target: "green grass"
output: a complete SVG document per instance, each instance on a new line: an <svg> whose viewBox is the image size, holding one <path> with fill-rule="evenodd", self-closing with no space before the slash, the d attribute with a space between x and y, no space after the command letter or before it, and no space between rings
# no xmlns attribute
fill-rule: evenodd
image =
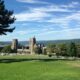
<svg viewBox="0 0 80 80"><path fill-rule="evenodd" d="M0 55L0 59L2 60L9 59L6 63L6 61L1 61L0 64L0 80L80 80L80 61L76 60L75 61L71 61L65 60L67 61L59 60L53 60L51 61L52 60L47 61L49 60L42 60L44 59L40 60L35 60L37 59L31 60L34 58L41 58L41 56L16 56L12 57L8 56L4 57L6 56L1 57ZM10 62L9 62L12 58L13 60ZM21 60L22 61L17 61L17 60ZM43 58L47 58L46 56ZM28 59L30 60L27 60Z"/></svg>

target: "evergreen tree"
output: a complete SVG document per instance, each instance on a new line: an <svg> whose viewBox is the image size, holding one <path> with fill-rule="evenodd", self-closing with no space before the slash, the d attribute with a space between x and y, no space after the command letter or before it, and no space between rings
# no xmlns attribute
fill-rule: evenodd
<svg viewBox="0 0 80 80"><path fill-rule="evenodd" d="M13 15L13 11L10 11L5 8L5 5L3 0L0 0L0 35L6 35L7 32L14 32L12 31L16 28L9 28L11 24L13 24L15 20L15 17L11 16Z"/></svg>

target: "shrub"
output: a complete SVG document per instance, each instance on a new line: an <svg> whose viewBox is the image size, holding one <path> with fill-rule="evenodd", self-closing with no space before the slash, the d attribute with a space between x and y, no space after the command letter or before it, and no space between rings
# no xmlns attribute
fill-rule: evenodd
<svg viewBox="0 0 80 80"><path fill-rule="evenodd" d="M49 57L52 57L52 54L48 54Z"/></svg>
<svg viewBox="0 0 80 80"><path fill-rule="evenodd" d="M1 51L1 52L6 53L11 53L12 52L11 47L11 45L7 45L9 46L5 46Z"/></svg>
<svg viewBox="0 0 80 80"><path fill-rule="evenodd" d="M52 53L56 52L55 51L55 49L56 45L52 44L48 44L47 47L47 52Z"/></svg>
<svg viewBox="0 0 80 80"><path fill-rule="evenodd" d="M40 47L36 47L35 49L34 47L34 52L37 54L42 54L42 49Z"/></svg>

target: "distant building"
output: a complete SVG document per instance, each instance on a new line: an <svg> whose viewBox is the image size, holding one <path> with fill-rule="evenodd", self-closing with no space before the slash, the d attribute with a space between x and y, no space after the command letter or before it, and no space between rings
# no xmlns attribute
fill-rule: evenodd
<svg viewBox="0 0 80 80"><path fill-rule="evenodd" d="M34 37L29 39L31 40L30 41L29 46L31 54L34 54L34 45L36 45L36 38Z"/></svg>
<svg viewBox="0 0 80 80"><path fill-rule="evenodd" d="M43 49L44 45L42 44L37 44L36 39L35 37L31 38L30 37L29 44L28 46L20 46L22 45L18 44L18 40L17 39L13 39L11 47L12 50L16 51L16 53L17 53L24 54L22 53L27 54L35 54L34 50L35 46L41 48L44 53L44 47Z"/></svg>
<svg viewBox="0 0 80 80"><path fill-rule="evenodd" d="M13 39L12 43L11 48L13 51L17 52L18 46L18 40L17 39Z"/></svg>

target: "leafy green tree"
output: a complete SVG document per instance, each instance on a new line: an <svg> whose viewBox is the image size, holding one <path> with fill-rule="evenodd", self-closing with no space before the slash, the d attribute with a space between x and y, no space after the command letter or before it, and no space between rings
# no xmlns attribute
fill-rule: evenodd
<svg viewBox="0 0 80 80"><path fill-rule="evenodd" d="M55 50L56 55L58 58L61 54L60 46L57 44Z"/></svg>
<svg viewBox="0 0 80 80"><path fill-rule="evenodd" d="M61 56L67 56L67 45L64 43L59 45L60 53Z"/></svg>
<svg viewBox="0 0 80 80"><path fill-rule="evenodd" d="M45 46L42 50L42 54L47 55L47 50Z"/></svg>
<svg viewBox="0 0 80 80"><path fill-rule="evenodd" d="M77 45L76 43L77 51L77 57L80 57L80 43L78 43Z"/></svg>
<svg viewBox="0 0 80 80"><path fill-rule="evenodd" d="M56 45L54 44L48 44L47 47L47 52L52 53L56 52L55 51L55 49Z"/></svg>
<svg viewBox="0 0 80 80"><path fill-rule="evenodd" d="M7 32L14 32L12 31L16 28L9 28L11 24L13 24L15 20L15 17L13 17L13 11L7 10L5 7L4 1L2 0L0 0L0 35L6 35Z"/></svg>
<svg viewBox="0 0 80 80"><path fill-rule="evenodd" d="M37 54L42 54L42 50L41 47L37 46L34 47L34 52Z"/></svg>
<svg viewBox="0 0 80 80"><path fill-rule="evenodd" d="M73 57L74 55L76 58L77 54L77 49L75 43L71 42L68 49L68 55Z"/></svg>
<svg viewBox="0 0 80 80"><path fill-rule="evenodd" d="M55 52L55 49L56 45L54 44L48 44L47 47L47 52L49 57L53 56Z"/></svg>

